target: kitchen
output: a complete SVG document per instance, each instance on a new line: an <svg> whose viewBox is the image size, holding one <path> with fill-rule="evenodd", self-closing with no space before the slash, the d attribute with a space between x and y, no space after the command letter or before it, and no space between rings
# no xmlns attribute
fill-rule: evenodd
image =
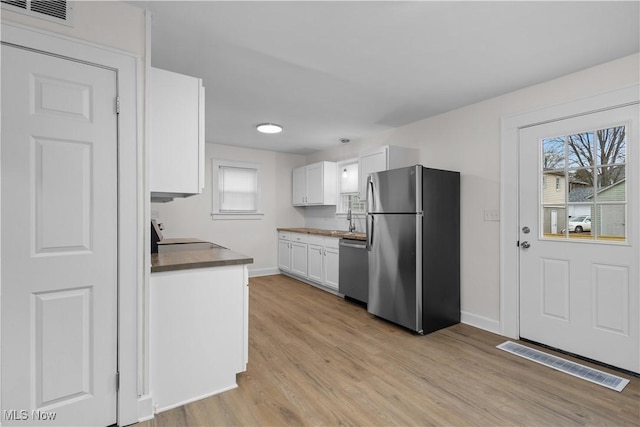
<svg viewBox="0 0 640 427"><path fill-rule="evenodd" d="M204 191L199 195L143 207L148 219L156 218L163 224L166 237L193 237L210 241L251 257L254 261L249 266L249 277L258 278L279 273L277 258L278 228L319 228L329 230L348 230L346 213L336 214L334 206L292 207L292 170L298 167L324 161L337 163L358 158L364 154L386 146L398 146L419 150L416 162L426 166L461 172L461 315L463 323L494 333L505 331L501 291L501 247L504 243L500 236L502 222L508 220L502 207L501 194L506 184L501 176L501 135L500 122L503 117L549 105L554 105L638 83L638 56L636 47L627 53L574 70L573 74L553 76L540 75L526 87L476 101L429 118L417 117L414 122L358 137L342 133L331 136L331 146L318 151L299 154L277 151L272 145L276 139L262 139L265 149L227 145L216 137L216 130L206 131ZM212 220L211 166L214 159L259 164L262 168L262 220ZM215 99L217 89L216 83L189 68L189 62L175 58L184 65L175 67L172 71L203 78L208 98ZM133 42L143 40L135 46L144 58L144 35L137 34L122 42L120 48L131 51ZM356 215L357 231L365 231L364 216ZM169 68L159 56L153 57L153 66ZM281 123L285 128L283 135L291 131L288 123ZM78 3L77 8L79 26L82 6ZM351 137L352 141L343 144L339 138ZM113 17L114 25L127 25L119 23L119 17ZM132 16L126 6L112 6L123 8ZM146 217L139 222L149 224ZM96 44L109 38L104 36ZM50 31L60 31L54 26Z"/></svg>

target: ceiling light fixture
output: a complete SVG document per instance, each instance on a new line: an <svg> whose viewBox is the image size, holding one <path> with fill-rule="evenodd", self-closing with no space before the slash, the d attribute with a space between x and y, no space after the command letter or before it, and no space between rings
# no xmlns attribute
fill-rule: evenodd
<svg viewBox="0 0 640 427"><path fill-rule="evenodd" d="M262 133L273 134L281 132L284 128L280 125L271 123L263 123L256 126L257 130Z"/></svg>

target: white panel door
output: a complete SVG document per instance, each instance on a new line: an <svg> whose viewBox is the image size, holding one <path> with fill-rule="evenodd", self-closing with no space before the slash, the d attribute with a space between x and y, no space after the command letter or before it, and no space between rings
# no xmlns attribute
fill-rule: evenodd
<svg viewBox="0 0 640 427"><path fill-rule="evenodd" d="M367 189L366 187L368 175L372 173L387 170L388 162L388 152L386 147L369 154L364 155L359 158L359 194L360 200L366 200L367 196Z"/></svg>
<svg viewBox="0 0 640 427"><path fill-rule="evenodd" d="M279 239L278 242L278 265L279 269L287 272L291 270L291 255L290 242L289 240Z"/></svg>
<svg viewBox="0 0 640 427"><path fill-rule="evenodd" d="M324 276L325 280L324 284L329 287L337 291L339 288L339 249L334 247L326 247L325 250Z"/></svg>
<svg viewBox="0 0 640 427"><path fill-rule="evenodd" d="M324 249L323 246L318 245L314 244L308 244L308 279L314 281L318 283L323 283L323 271L324 257L323 253Z"/></svg>
<svg viewBox="0 0 640 427"><path fill-rule="evenodd" d="M306 166L306 186L307 188L306 193L307 195L306 204L322 204L324 200L324 186L323 163Z"/></svg>
<svg viewBox="0 0 640 427"><path fill-rule="evenodd" d="M116 423L117 289L117 154L116 75L114 71L39 53L2 45L1 235L2 266L1 273L1 364L2 425L108 425Z"/></svg>
<svg viewBox="0 0 640 427"><path fill-rule="evenodd" d="M520 336L529 339L631 371L640 372L639 263L640 256L639 185L640 146L638 142L639 110L635 105L526 128L520 131L519 221L520 231Z"/></svg>
<svg viewBox="0 0 640 427"><path fill-rule="evenodd" d="M302 277L306 278L308 273L307 256L307 243L291 242L291 273Z"/></svg>
<svg viewBox="0 0 640 427"><path fill-rule="evenodd" d="M300 206L306 204L307 188L306 167L300 167L293 170L292 175L292 204L295 206Z"/></svg>

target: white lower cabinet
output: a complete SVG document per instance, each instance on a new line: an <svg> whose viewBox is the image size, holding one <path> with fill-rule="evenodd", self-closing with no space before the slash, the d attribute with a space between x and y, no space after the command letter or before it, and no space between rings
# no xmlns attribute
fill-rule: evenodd
<svg viewBox="0 0 640 427"><path fill-rule="evenodd" d="M325 246L324 285L337 291L339 286L339 251L337 239L331 239L336 241L335 244L336 246ZM331 245L335 242L330 242Z"/></svg>
<svg viewBox="0 0 640 427"><path fill-rule="evenodd" d="M280 233L278 244L278 268L282 271L287 272L291 272L291 244L289 235L283 235L283 233Z"/></svg>
<svg viewBox="0 0 640 427"><path fill-rule="evenodd" d="M323 288L338 292L339 278L339 238L305 234L299 233L279 232L279 238L278 245L279 249L278 258L279 269L284 273L289 274L310 284L319 285Z"/></svg>
<svg viewBox="0 0 640 427"><path fill-rule="evenodd" d="M307 277L307 269L308 265L307 260L307 243L302 242L292 241L291 244L291 273L303 277Z"/></svg>
<svg viewBox="0 0 640 427"><path fill-rule="evenodd" d="M235 375L246 370L248 359L248 271L246 265L226 266L151 273L150 280L150 387L156 412L160 412L237 387Z"/></svg>
<svg viewBox="0 0 640 427"><path fill-rule="evenodd" d="M323 283L324 257L323 253L324 249L322 245L313 244L309 244L308 249L308 279L318 283Z"/></svg>

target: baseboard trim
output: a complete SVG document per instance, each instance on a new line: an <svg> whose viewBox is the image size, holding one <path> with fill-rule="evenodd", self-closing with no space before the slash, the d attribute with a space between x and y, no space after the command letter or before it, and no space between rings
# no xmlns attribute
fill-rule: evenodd
<svg viewBox="0 0 640 427"><path fill-rule="evenodd" d="M237 384L233 384L233 385L202 395L189 399L173 404L161 408L157 408L155 411L156 414L162 412L182 406L186 405L190 403L204 399L221 393L237 388Z"/></svg>
<svg viewBox="0 0 640 427"><path fill-rule="evenodd" d="M254 277L267 276L271 275L280 274L280 270L276 267L271 267L273 268L253 269L249 268L249 277Z"/></svg>
<svg viewBox="0 0 640 427"><path fill-rule="evenodd" d="M500 330L501 330L499 321L475 314L463 311L461 311L461 322L477 328L481 329L497 334L501 334Z"/></svg>
<svg viewBox="0 0 640 427"><path fill-rule="evenodd" d="M154 417L152 396L148 394L147 395L143 395L138 398L138 422L142 422L153 419Z"/></svg>
<svg viewBox="0 0 640 427"><path fill-rule="evenodd" d="M339 291L322 285L301 277L278 270L278 274L282 274L314 287L327 292L343 298L344 296L343 294L339 293Z"/></svg>

